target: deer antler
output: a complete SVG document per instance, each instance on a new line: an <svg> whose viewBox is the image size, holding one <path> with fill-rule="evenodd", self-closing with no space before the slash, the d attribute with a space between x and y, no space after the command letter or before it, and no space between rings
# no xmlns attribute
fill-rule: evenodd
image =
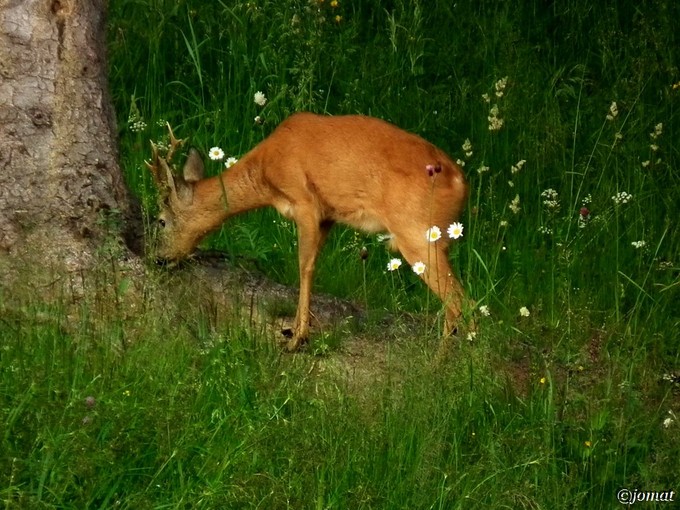
<svg viewBox="0 0 680 510"><path fill-rule="evenodd" d="M159 155L159 146L152 141L150 142L152 150L152 157L151 161L145 160L145 164L150 171L157 185L164 183L163 174L160 173L161 168L168 165L171 161L177 149L184 143L185 139L177 139L174 134L168 121L167 126L169 133L169 137L170 145L164 158Z"/></svg>
<svg viewBox="0 0 680 510"><path fill-rule="evenodd" d="M175 137L169 122L167 122L168 132L169 130L170 147L167 152L165 158L166 162L170 162L174 154L175 150L179 148L184 143L185 139L178 139Z"/></svg>

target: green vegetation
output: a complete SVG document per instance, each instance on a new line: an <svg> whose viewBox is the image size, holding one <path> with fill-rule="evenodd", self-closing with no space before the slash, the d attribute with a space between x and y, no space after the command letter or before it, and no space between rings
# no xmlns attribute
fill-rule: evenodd
<svg viewBox="0 0 680 510"><path fill-rule="evenodd" d="M680 491L679 237L676 225L680 201L680 62L677 2L507 2L250 0L111 0L109 8L111 89L119 119L122 157L128 183L141 200L152 225L156 195L142 161L149 156L148 139L163 139L165 121L204 153L218 145L229 156L240 157L293 111L372 114L425 137L463 162L472 189L463 238L454 244L451 257L468 292L479 304L477 335L460 339L451 360L435 365L438 305L406 265L389 274L385 269L391 255L376 238L336 227L319 261L314 289L366 305L369 318L352 330L323 333L305 354L282 355L271 335L234 317L222 317L189 287L167 291L169 274L150 272L134 300L127 280L107 265L90 285L99 290L74 308L72 295L48 302L19 292L0 294L0 506L7 508L434 508L616 508L619 488ZM297 285L295 227L271 211L257 211L235 219L204 243L239 257L281 283ZM344 369L343 347L357 339L380 352L380 364L360 357ZM386 314L415 314L408 327L381 319ZM268 97L264 107L253 102L258 90ZM209 162L208 172L222 172L223 162ZM644 508L670 508L673 504L658 502Z"/></svg>

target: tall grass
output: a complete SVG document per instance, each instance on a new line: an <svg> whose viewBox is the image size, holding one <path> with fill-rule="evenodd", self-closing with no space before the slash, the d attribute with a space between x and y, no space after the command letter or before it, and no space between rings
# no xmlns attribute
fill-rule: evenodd
<svg viewBox="0 0 680 510"><path fill-rule="evenodd" d="M148 156L148 140L164 138L164 120L203 152L217 144L231 157L244 154L293 111L308 110L329 114L363 113L385 118L432 141L462 162L471 187L463 240L452 247L452 263L478 305L478 333L461 341L451 363L433 368L430 353L437 341L430 331L369 321L353 333L387 349L382 363L342 371L344 335L326 352L282 357L267 334L235 318L218 317L199 295L176 295L176 305L160 306L164 275L151 277L132 313L127 307L125 284L104 272L99 300L84 302L74 315L71 296L49 303L15 292L0 294L0 453L0 500L6 508L602 508L615 507L618 489L678 490L678 372L678 205L680 201L677 104L680 98L677 21L680 7L672 2L566 2L264 1L117 0L110 2L110 80L119 121L125 178L153 218L155 193L141 161ZM336 227L319 261L314 288L363 303L374 312L430 312L418 322L431 325L439 307L408 268L385 272L390 255L376 238ZM236 218L205 242L289 285L298 283L294 226L271 211L259 211ZM252 100L257 90L269 98L264 108ZM209 163L208 172L221 172L222 163Z"/></svg>

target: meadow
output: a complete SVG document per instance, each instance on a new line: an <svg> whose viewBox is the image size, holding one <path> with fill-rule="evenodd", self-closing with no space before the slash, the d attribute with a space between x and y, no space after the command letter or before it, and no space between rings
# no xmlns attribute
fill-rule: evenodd
<svg viewBox="0 0 680 510"><path fill-rule="evenodd" d="M615 508L636 491L675 491L674 500L638 502L643 508L673 508L680 492L680 241L677 225L680 209L680 31L680 5L675 2L508 1L326 0L110 0L109 5L109 78L119 125L121 159L128 184L142 204L149 237L153 238L156 193L143 161L150 156L149 140L166 142L166 123L205 155L213 146L238 159L292 113L304 110L333 115L361 113L383 118L438 145L462 164L471 188L462 238L452 244L451 260L469 295L476 300L477 331L457 339L453 355L443 364L434 363L442 308L406 264L396 271L386 270L391 254L380 239L336 226L317 264L314 292L353 302L364 310L360 320L317 333L304 353L284 355L269 331L236 315L218 314L200 291L177 283L180 276L149 263L139 292L115 269L115 250L102 250L102 268L90 277L92 295L46 301L18 290L0 296L0 506L9 509L50 508L268 508L550 509ZM298 278L295 226L268 209L237 216L203 243L203 248L227 252L229 262L294 287ZM349 343L366 345L350 368L340 363ZM210 175L223 171L225 160L206 162Z"/></svg>

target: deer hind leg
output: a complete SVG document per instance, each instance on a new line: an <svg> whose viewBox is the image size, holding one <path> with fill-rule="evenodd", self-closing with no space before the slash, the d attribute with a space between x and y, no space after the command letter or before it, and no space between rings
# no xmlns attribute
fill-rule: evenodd
<svg viewBox="0 0 680 510"><path fill-rule="evenodd" d="M435 243L412 243L406 242L401 238L397 237L397 248L411 265L419 261L423 262L426 266L425 272L421 276L433 293L439 297L445 308L445 317L443 335L446 337L457 332L457 326L461 316L464 291L460 283L454 275L448 260L448 250L446 246Z"/></svg>
<svg viewBox="0 0 680 510"><path fill-rule="evenodd" d="M300 282L298 307L294 324L293 336L287 343L286 347L289 352L297 351L308 340L309 334L311 292L316 259L333 223L319 221L315 214L311 214L305 217L302 213L296 220L298 232L298 247Z"/></svg>

